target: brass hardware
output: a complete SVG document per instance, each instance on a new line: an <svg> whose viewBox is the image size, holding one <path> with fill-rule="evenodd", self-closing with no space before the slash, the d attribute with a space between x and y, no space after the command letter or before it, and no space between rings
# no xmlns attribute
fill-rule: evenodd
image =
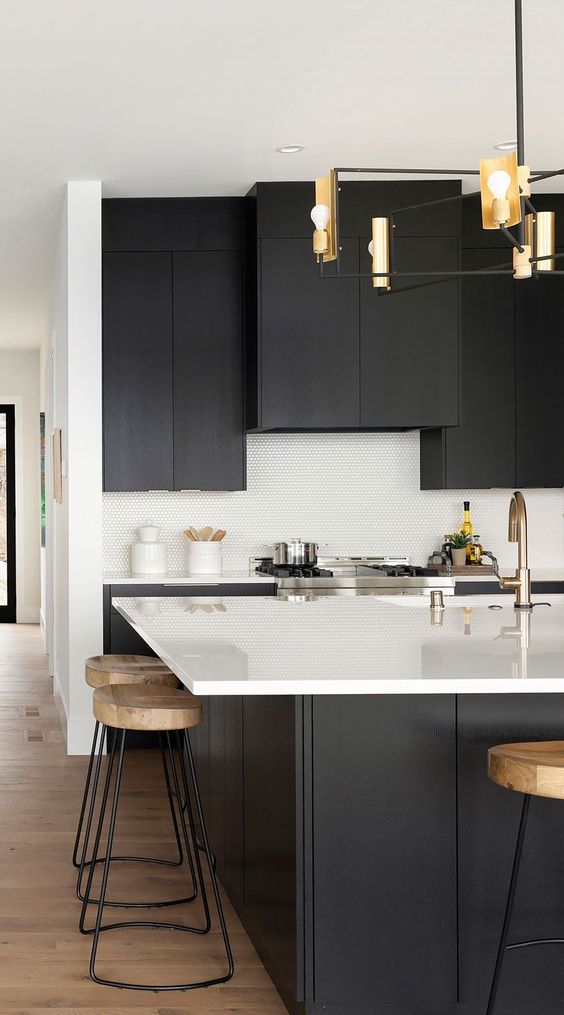
<svg viewBox="0 0 564 1015"><path fill-rule="evenodd" d="M389 271L390 264L389 251L389 219L385 217L372 218L372 269L373 273L380 273L379 276L372 279L372 284L374 288L386 291L391 290L391 280L389 275L381 274Z"/></svg>
<svg viewBox="0 0 564 1015"><path fill-rule="evenodd" d="M522 609L532 609L531 596L531 577L528 562L527 517L525 500L521 491L515 491L510 502L508 525L508 536L509 542L518 542L518 565L515 575L510 577L503 577L498 575L500 587L504 589L510 589L515 590L515 607Z"/></svg>
<svg viewBox="0 0 564 1015"><path fill-rule="evenodd" d="M521 194L526 197L531 197L531 186L529 179L531 172L530 167L526 165L520 166L518 168L518 183Z"/></svg>
<svg viewBox="0 0 564 1015"><path fill-rule="evenodd" d="M498 229L501 223L508 227L521 222L521 206L519 190L518 170L516 153L512 152L511 154L494 158L480 160L480 182L482 217L482 224L484 229ZM492 173L497 170L503 170L508 173L511 179L505 198L494 198L488 187L487 182ZM497 222L494 217L494 209L501 211L505 206L504 202L508 202L507 217L503 222L500 214Z"/></svg>
<svg viewBox="0 0 564 1015"><path fill-rule="evenodd" d="M517 279L524 279L531 278L532 274L532 264L530 263L531 253L531 246L524 243L522 252L515 247L513 249L513 257L514 277Z"/></svg>
<svg viewBox="0 0 564 1015"><path fill-rule="evenodd" d="M337 243L336 198L336 178L335 171L331 168L327 177L316 179L315 188L315 203L325 205L329 208L330 215L326 230L315 230L313 236L313 249L318 261L322 253L324 262L335 260L337 256Z"/></svg>
<svg viewBox="0 0 564 1015"><path fill-rule="evenodd" d="M535 252L535 257L547 257L555 253L555 213L551 211L536 212L536 250L533 243L533 213L525 216L525 241ZM552 258L535 263L534 267L536 271L553 271L555 267L555 262Z"/></svg>

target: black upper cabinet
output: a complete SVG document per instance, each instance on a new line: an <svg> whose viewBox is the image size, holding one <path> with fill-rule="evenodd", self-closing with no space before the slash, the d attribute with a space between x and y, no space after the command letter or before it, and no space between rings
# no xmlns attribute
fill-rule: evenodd
<svg viewBox="0 0 564 1015"><path fill-rule="evenodd" d="M104 489L114 491L157 489L173 489L172 256L169 252L137 253L114 253L103 254L103 407L104 429Z"/></svg>
<svg viewBox="0 0 564 1015"><path fill-rule="evenodd" d="M243 199L115 200L103 202L103 298L104 488L108 490L187 489L234 490L245 489L245 449L243 427L243 266L245 239Z"/></svg>
<svg viewBox="0 0 564 1015"><path fill-rule="evenodd" d="M564 309L564 278L554 277L516 284L516 398L517 402L516 425L516 481L519 486L564 487L564 432L562 414L562 393L564 389L564 350L563 331Z"/></svg>
<svg viewBox="0 0 564 1015"><path fill-rule="evenodd" d="M205 253L193 252L173 253L173 285L174 301L173 324L174 378L174 489L239 490L245 488L243 417L243 254L235 251Z"/></svg>
<svg viewBox="0 0 564 1015"><path fill-rule="evenodd" d="M360 426L371 428L409 428L458 424L458 358L459 292L456 280L381 296L375 292L370 280L362 280L360 290L361 314L361 401ZM458 267L458 241L457 237L421 238L396 238L394 246L397 270L457 271ZM414 284L416 280L407 279L397 286Z"/></svg>
<svg viewBox="0 0 564 1015"><path fill-rule="evenodd" d="M309 430L394 429L457 424L458 418L458 286L451 282L400 295L378 295L368 280L353 278L322 278L312 253L310 211L315 199L313 183L258 184L248 197L250 323L247 330L247 428L253 430ZM398 270L457 270L461 214L457 201L434 207L434 214L411 205L455 195L461 187L456 181L343 182L340 194L341 250L339 270L344 274L371 271L367 247L371 217L410 205L409 210L396 212L395 250ZM327 276L336 274L334 261L324 266Z"/></svg>
<svg viewBox="0 0 564 1015"><path fill-rule="evenodd" d="M421 433L421 489L443 488L488 488L494 486L512 486L515 482L515 374L514 351L514 283L512 277L482 276L461 281L460 426ZM463 250L462 266L465 271L491 267L510 257L506 249L486 249Z"/></svg>
<svg viewBox="0 0 564 1015"><path fill-rule="evenodd" d="M333 280L321 279L311 251L311 240L299 239L262 240L260 250L261 303L261 338L260 417L262 429L357 428L359 424L359 321L358 284L355 279ZM343 270L358 271L358 240L343 240Z"/></svg>

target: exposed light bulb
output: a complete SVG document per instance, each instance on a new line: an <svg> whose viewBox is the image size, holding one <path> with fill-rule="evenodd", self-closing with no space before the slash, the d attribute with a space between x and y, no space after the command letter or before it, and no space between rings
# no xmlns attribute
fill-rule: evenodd
<svg viewBox="0 0 564 1015"><path fill-rule="evenodd" d="M368 251L371 257L373 257L374 248L373 241L371 240L368 245Z"/></svg>
<svg viewBox="0 0 564 1015"><path fill-rule="evenodd" d="M330 210L328 206L323 204L316 204L311 212L311 218L317 230L325 230L330 218Z"/></svg>
<svg viewBox="0 0 564 1015"><path fill-rule="evenodd" d="M487 185L494 198L504 199L506 195L511 182L510 174L504 170L496 170L490 174L487 181Z"/></svg>

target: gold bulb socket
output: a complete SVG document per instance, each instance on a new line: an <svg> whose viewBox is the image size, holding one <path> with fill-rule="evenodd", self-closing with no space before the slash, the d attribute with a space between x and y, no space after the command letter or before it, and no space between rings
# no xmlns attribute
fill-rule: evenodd
<svg viewBox="0 0 564 1015"><path fill-rule="evenodd" d="M498 225L505 225L510 216L510 205L507 198L494 198L492 202L492 213L494 222Z"/></svg>
<svg viewBox="0 0 564 1015"><path fill-rule="evenodd" d="M525 216L525 241L534 252L534 256L549 258L537 262L534 267L537 272L554 271L556 262L551 257L555 252L555 213L551 211L536 212L536 247L534 243L534 217L532 213Z"/></svg>
<svg viewBox="0 0 564 1015"><path fill-rule="evenodd" d="M328 233L326 230L315 229L313 233L313 251L317 256L324 254L328 251L329 242Z"/></svg>
<svg viewBox="0 0 564 1015"><path fill-rule="evenodd" d="M516 248L513 249L513 256L514 278L519 279L526 279L532 277L532 266L530 262L532 247L528 244L524 244L522 253Z"/></svg>
<svg viewBox="0 0 564 1015"><path fill-rule="evenodd" d="M383 291L389 291L391 288L391 281L390 277L387 273L390 267L389 242L389 219L385 217L372 218L372 272L379 275L371 279L373 288Z"/></svg>

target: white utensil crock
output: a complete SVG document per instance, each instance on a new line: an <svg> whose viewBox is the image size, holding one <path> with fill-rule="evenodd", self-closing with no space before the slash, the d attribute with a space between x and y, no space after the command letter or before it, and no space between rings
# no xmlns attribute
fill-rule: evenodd
<svg viewBox="0 0 564 1015"><path fill-rule="evenodd" d="M221 574L223 565L222 558L222 550L220 542L203 541L190 541L187 545L187 569L190 574Z"/></svg>

